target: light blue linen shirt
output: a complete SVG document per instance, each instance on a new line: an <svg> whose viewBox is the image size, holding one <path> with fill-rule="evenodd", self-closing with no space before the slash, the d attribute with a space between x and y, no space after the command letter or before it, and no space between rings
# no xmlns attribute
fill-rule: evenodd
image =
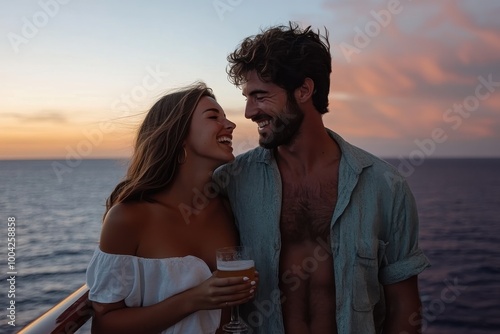
<svg viewBox="0 0 500 334"><path fill-rule="evenodd" d="M309 268L314 268L314 262L325 258L326 252L333 254L336 298L336 320L339 333L379 333L383 324L385 312L383 285L399 282L418 274L429 266L429 262L418 246L418 217L414 198L404 178L388 163L348 143L335 133L327 129L329 135L338 143L342 153L339 169L338 198L330 224L330 236L318 241L320 245L309 260ZM251 333L279 334L284 332L280 301L281 295L279 287L279 263L281 246L280 227L282 188L280 173L272 151L259 147L239 156L231 163L220 167L214 174L214 180L220 188L221 193L229 198L243 245L252 247L255 264L261 278L255 300L240 307L242 319L252 327Z"/></svg>

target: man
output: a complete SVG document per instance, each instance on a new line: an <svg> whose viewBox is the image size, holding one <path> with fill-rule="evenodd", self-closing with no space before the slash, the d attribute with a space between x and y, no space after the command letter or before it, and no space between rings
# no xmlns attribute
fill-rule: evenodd
<svg viewBox="0 0 500 334"><path fill-rule="evenodd" d="M418 219L414 199L406 182L389 164L346 142L337 134L323 126L322 115L327 112L331 61L328 37L291 23L287 26L273 27L255 36L246 38L228 58L228 72L230 80L241 89L246 99L245 117L257 123L260 147L241 155L232 163L217 170L215 176L230 201L239 230L242 244L253 247L256 267L260 274L260 283L255 300L242 306L242 318L258 333L400 333L415 333L419 331L420 309L417 275L430 264L418 246Z"/></svg>

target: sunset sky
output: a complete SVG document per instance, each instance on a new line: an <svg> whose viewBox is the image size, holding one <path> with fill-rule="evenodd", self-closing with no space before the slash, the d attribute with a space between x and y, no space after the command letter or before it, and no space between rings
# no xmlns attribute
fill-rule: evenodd
<svg viewBox="0 0 500 334"><path fill-rule="evenodd" d="M257 131L255 124L243 118L244 99L240 91L229 83L225 72L227 55L247 36L256 34L262 28L295 20L301 25L329 31L333 62L331 79L330 112L324 116L324 123L352 143L383 157L500 157L500 0L438 1L432 0L348 1L335 0L289 1L212 0L173 1L61 0L16 1L0 0L0 159L36 159L113 158L129 156L135 129L145 111L166 91L199 80L205 81L213 90L229 118L236 123L234 147L238 154L256 145Z"/></svg>

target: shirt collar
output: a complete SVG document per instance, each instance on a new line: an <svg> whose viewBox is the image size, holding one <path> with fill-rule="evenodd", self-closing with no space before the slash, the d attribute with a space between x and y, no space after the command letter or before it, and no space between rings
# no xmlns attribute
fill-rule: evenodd
<svg viewBox="0 0 500 334"><path fill-rule="evenodd" d="M370 158L372 154L367 154L367 152L357 147L350 144L344 140L341 136L329 129L326 129L331 138L335 140L339 146L342 154L341 163L343 159L351 168L355 173L360 174L363 169L373 164L373 160Z"/></svg>
<svg viewBox="0 0 500 334"><path fill-rule="evenodd" d="M352 145L347 142L339 135L330 129L326 129L330 137L339 145L342 155L341 159L345 161L351 168L355 173L360 174L363 169L373 164L372 160L367 156L366 152ZM273 150L260 147L257 147L255 151L256 156L256 161L265 163L269 165L273 164L274 156Z"/></svg>

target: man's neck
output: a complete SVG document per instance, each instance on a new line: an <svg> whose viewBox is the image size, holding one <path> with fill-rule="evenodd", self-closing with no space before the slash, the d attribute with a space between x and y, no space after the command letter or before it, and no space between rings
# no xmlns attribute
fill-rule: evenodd
<svg viewBox="0 0 500 334"><path fill-rule="evenodd" d="M275 152L280 168L285 168L297 175L306 175L314 172L318 167L320 168L332 163L340 158L341 152L337 143L328 135L327 131L322 122L314 124L303 124L299 130L299 132L293 142L288 145L282 145L277 148Z"/></svg>

